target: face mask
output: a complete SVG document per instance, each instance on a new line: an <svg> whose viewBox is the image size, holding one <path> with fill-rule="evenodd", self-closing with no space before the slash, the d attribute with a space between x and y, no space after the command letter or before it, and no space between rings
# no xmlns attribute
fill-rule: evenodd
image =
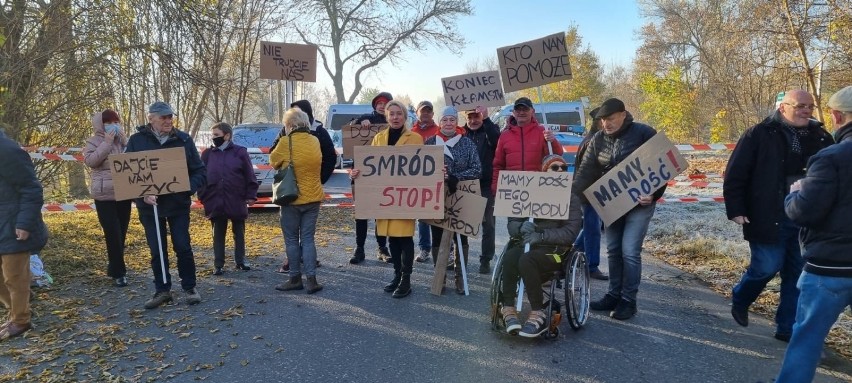
<svg viewBox="0 0 852 383"><path fill-rule="evenodd" d="M108 123L110 124L105 124L104 128L106 133L109 133L118 134L118 133L120 129L120 124L116 123Z"/></svg>
<svg viewBox="0 0 852 383"><path fill-rule="evenodd" d="M219 147L224 144L225 140L225 138L221 136L219 137L214 137L213 136L212 141L215 147Z"/></svg>

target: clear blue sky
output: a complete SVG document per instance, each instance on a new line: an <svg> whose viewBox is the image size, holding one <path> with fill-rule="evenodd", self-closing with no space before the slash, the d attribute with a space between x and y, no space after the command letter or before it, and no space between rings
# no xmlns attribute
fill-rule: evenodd
<svg viewBox="0 0 852 383"><path fill-rule="evenodd" d="M496 55L497 48L523 42L566 30L572 25L576 25L585 45L589 45L606 67L615 64L629 66L640 43L636 37L636 32L644 22L634 0L534 0L526 1L492 0L473 0L474 15L459 19L457 28L467 41L466 46L456 47L431 48L424 52L404 52L405 60L395 64L385 63L363 79L367 86L389 91L395 95L408 94L415 103L422 99L435 100L442 96L440 78L463 74L468 63ZM318 85L330 87L330 81L321 70ZM348 85L346 91L351 92L352 86Z"/></svg>
<svg viewBox="0 0 852 383"><path fill-rule="evenodd" d="M443 96L440 78L464 74L466 65L497 55L497 48L535 39L566 30L572 25L576 25L585 45L590 46L604 66L620 65L629 66L641 42L637 38L637 32L644 22L634 0L542 0L520 1L498 0L472 0L474 14L458 20L458 32L465 36L467 44L450 50L434 48L421 52L408 51L402 54L407 59L393 64L386 62L362 78L366 87L374 87L399 95L408 94L415 103L424 99L433 101ZM318 86L331 88L331 81L322 69L318 68ZM347 93L353 91L351 81L344 86Z"/></svg>

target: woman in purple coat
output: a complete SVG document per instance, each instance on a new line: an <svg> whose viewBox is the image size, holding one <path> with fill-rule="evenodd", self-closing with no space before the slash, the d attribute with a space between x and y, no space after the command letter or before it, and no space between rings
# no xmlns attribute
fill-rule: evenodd
<svg viewBox="0 0 852 383"><path fill-rule="evenodd" d="M248 215L247 205L253 205L257 199L258 183L246 148L231 142L233 129L229 124L220 122L211 127L213 146L202 153L201 158L207 168L207 184L198 190L198 197L204 206L206 217L212 221L215 275L223 275L225 244L225 236L229 220L231 221L235 247L234 256L237 270L251 270L245 260L245 221Z"/></svg>

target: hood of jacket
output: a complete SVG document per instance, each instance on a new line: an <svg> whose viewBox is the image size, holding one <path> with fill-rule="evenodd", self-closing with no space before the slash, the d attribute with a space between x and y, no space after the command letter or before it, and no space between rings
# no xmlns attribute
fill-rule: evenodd
<svg viewBox="0 0 852 383"><path fill-rule="evenodd" d="M376 103L377 99L383 97L387 99L388 101L393 100L393 96L388 92L381 92L378 94L372 99L371 104L374 110L375 110L376 106Z"/></svg>
<svg viewBox="0 0 852 383"><path fill-rule="evenodd" d="M313 124L315 120L314 119L313 110L311 105L309 101L305 100L299 100L290 104L290 107L297 107L308 115L310 123Z"/></svg>

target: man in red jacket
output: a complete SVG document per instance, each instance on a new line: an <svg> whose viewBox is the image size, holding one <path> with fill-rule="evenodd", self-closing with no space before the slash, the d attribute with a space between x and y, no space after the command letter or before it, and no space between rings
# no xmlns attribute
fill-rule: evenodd
<svg viewBox="0 0 852 383"><path fill-rule="evenodd" d="M555 139L554 133L548 130L535 119L535 110L531 101L524 96L515 101L512 116L507 119L507 126L500 136L493 162L491 192L495 194L499 179L500 170L521 171L536 171L540 170L542 159L549 154L562 155L563 151L562 147Z"/></svg>

